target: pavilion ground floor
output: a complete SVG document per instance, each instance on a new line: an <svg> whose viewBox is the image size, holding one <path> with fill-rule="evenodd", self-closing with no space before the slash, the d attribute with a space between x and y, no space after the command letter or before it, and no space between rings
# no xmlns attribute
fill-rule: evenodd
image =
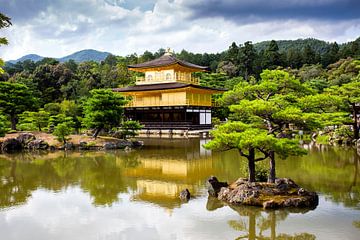
<svg viewBox="0 0 360 240"><path fill-rule="evenodd" d="M167 107L131 107L125 109L125 114L128 120L136 120L143 124L145 129L177 129L190 130L211 129L211 107L191 106L172 106Z"/></svg>

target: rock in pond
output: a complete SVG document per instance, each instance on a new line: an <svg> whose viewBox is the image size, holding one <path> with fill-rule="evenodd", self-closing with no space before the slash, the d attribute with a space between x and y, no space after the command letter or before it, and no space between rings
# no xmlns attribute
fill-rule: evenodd
<svg viewBox="0 0 360 240"><path fill-rule="evenodd" d="M33 140L29 142L28 141L27 147L28 149L33 150L45 150L49 148L49 144L43 140L41 139L36 139L38 140Z"/></svg>
<svg viewBox="0 0 360 240"><path fill-rule="evenodd" d="M22 133L16 138L23 146L24 147L28 148L27 147L28 143L34 140L36 140L36 138L34 134L30 133Z"/></svg>
<svg viewBox="0 0 360 240"><path fill-rule="evenodd" d="M219 182L217 178L214 176L212 176L207 180L208 184L208 191L209 195L216 197L217 197L222 187L228 187L228 184L225 182Z"/></svg>
<svg viewBox="0 0 360 240"><path fill-rule="evenodd" d="M75 145L71 142L66 142L64 145L64 149L67 150L71 150L75 149Z"/></svg>
<svg viewBox="0 0 360 240"><path fill-rule="evenodd" d="M124 140L119 140L116 144L116 148L121 149L125 149L126 147L130 148L132 147L132 143L130 141Z"/></svg>
<svg viewBox="0 0 360 240"><path fill-rule="evenodd" d="M179 196L182 201L189 201L189 200L191 196L191 195L188 189L185 189L181 191Z"/></svg>
<svg viewBox="0 0 360 240"><path fill-rule="evenodd" d="M139 147L141 147L145 144L143 143L145 142L141 141L135 140L137 141L132 141L132 146L136 148Z"/></svg>
<svg viewBox="0 0 360 240"><path fill-rule="evenodd" d="M106 142L105 144L104 142L103 148L106 150L112 150L117 149L117 145L115 143L111 142Z"/></svg>
<svg viewBox="0 0 360 240"><path fill-rule="evenodd" d="M223 201L232 205L245 205L260 206L266 209L273 208L293 207L300 208L315 208L318 204L318 195L314 192L308 191L300 187L293 181L287 178L276 179L275 183L259 182L250 182L240 179L228 187L222 187L218 195L218 199Z"/></svg>
<svg viewBox="0 0 360 240"><path fill-rule="evenodd" d="M1 146L1 151L5 153L8 153L22 150L23 148L23 147L20 141L15 138L8 138L10 139L5 139Z"/></svg>

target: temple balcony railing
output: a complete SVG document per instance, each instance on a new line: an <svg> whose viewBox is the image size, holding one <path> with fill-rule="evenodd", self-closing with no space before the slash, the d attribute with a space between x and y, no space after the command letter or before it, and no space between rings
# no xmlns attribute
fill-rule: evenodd
<svg viewBox="0 0 360 240"><path fill-rule="evenodd" d="M133 100L127 103L126 107L150 107L177 106L204 106L209 107L213 106L212 103L213 102L205 101L193 101L189 99L187 99L182 101L178 101L170 100L172 101L159 100L145 101L141 101Z"/></svg>
<svg viewBox="0 0 360 240"><path fill-rule="evenodd" d="M199 78L193 77L192 76L190 77L179 75L177 75L171 78L161 77L156 77L149 79L144 78L146 77L136 77L136 84L148 84L159 83L178 82L189 83L197 85L199 84Z"/></svg>

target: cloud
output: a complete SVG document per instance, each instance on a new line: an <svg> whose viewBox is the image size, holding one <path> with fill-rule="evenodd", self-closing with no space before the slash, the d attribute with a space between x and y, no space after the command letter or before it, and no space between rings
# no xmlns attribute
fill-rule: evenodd
<svg viewBox="0 0 360 240"><path fill-rule="evenodd" d="M192 10L192 18L198 18L221 17L238 22L249 22L279 19L316 20L344 20L359 19L360 2L357 0L265 0L267 1L259 0L200 0L196 1L184 0L183 4Z"/></svg>
<svg viewBox="0 0 360 240"><path fill-rule="evenodd" d="M89 48L111 52L120 55L124 55L136 52L140 54L146 50L155 51L162 47L170 47L178 51L184 49L195 52L219 52L225 50L233 41L240 43L250 40L254 42L272 39L292 39L313 37L331 41L343 42L357 38L360 31L360 22L357 14L359 3L349 0L269 0L265 1L253 0L151 0L144 1L136 0L73 0L70 5L69 0L12 0L0 0L1 11L11 17L13 24L10 28L1 30L0 36L4 35L9 39L10 45L0 47L0 56L6 60L18 58L26 54L34 53L45 56L60 57L82 49Z"/></svg>

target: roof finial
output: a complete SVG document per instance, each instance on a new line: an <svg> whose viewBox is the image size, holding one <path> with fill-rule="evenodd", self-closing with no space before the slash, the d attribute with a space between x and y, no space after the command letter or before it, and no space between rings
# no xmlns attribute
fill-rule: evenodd
<svg viewBox="0 0 360 240"><path fill-rule="evenodd" d="M173 55L174 51L172 50L170 49L172 48L167 47L164 55L168 55L166 56L171 55L169 56Z"/></svg>

